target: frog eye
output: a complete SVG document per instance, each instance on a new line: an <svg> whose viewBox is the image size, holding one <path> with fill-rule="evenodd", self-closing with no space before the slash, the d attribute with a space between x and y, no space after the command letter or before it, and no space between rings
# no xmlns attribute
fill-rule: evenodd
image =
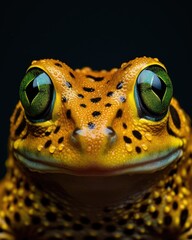
<svg viewBox="0 0 192 240"><path fill-rule="evenodd" d="M138 110L140 117L144 117L148 119L155 120L159 120L163 118L167 112L172 96L173 92L172 84L170 79L166 71L161 67L156 65L153 65L148 67L141 71L137 79L135 90L136 101Z"/></svg>
<svg viewBox="0 0 192 240"><path fill-rule="evenodd" d="M30 121L35 122L40 122L48 120L51 118L51 112L54 100L54 89L53 84L49 76L42 70L38 68L31 68L26 74L23 79L20 86L20 90L19 93L21 102L25 110L26 115Z"/></svg>

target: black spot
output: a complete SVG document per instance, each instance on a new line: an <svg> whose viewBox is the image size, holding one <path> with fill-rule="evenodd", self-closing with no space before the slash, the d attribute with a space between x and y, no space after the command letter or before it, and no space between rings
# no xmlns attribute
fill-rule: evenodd
<svg viewBox="0 0 192 240"><path fill-rule="evenodd" d="M143 200L148 199L151 193L150 192L146 192L143 197Z"/></svg>
<svg viewBox="0 0 192 240"><path fill-rule="evenodd" d="M95 97L97 98L93 98L89 99L92 101L90 102L96 103L100 101L101 99L101 97Z"/></svg>
<svg viewBox="0 0 192 240"><path fill-rule="evenodd" d="M49 140L45 143L44 148L48 148L52 143L52 140Z"/></svg>
<svg viewBox="0 0 192 240"><path fill-rule="evenodd" d="M84 216L83 215L80 219L81 223L84 224L89 224L90 223L90 219Z"/></svg>
<svg viewBox="0 0 192 240"><path fill-rule="evenodd" d="M81 107L86 108L86 104L80 104Z"/></svg>
<svg viewBox="0 0 192 240"><path fill-rule="evenodd" d="M28 182L25 182L24 187L26 191L29 191L30 190L30 186Z"/></svg>
<svg viewBox="0 0 192 240"><path fill-rule="evenodd" d="M21 178L17 178L16 183L16 188L19 189L21 184L23 181Z"/></svg>
<svg viewBox="0 0 192 240"><path fill-rule="evenodd" d="M172 176L176 174L177 172L177 168L173 169L171 169L170 173L169 171L169 176Z"/></svg>
<svg viewBox="0 0 192 240"><path fill-rule="evenodd" d="M118 239L114 236L113 238L113 236L109 236L109 237L104 238L104 240L115 240Z"/></svg>
<svg viewBox="0 0 192 240"><path fill-rule="evenodd" d="M93 80L98 82L103 80L105 78L103 77L97 77L90 75L86 75L87 78L92 78Z"/></svg>
<svg viewBox="0 0 192 240"><path fill-rule="evenodd" d="M97 117L97 116L101 115L101 112L97 111L94 111L92 114L93 117Z"/></svg>
<svg viewBox="0 0 192 240"><path fill-rule="evenodd" d="M132 143L132 142L131 138L127 137L128 136L123 136L123 138L125 142L126 143L130 143L128 144Z"/></svg>
<svg viewBox="0 0 192 240"><path fill-rule="evenodd" d="M143 139L142 138L142 136L140 132L136 130L133 130L132 132L134 136L135 137L139 140Z"/></svg>
<svg viewBox="0 0 192 240"><path fill-rule="evenodd" d="M117 113L116 114L116 118L121 118L123 113L121 109L118 109Z"/></svg>
<svg viewBox="0 0 192 240"><path fill-rule="evenodd" d="M118 222L119 225L125 225L126 224L128 220L126 219L120 219Z"/></svg>
<svg viewBox="0 0 192 240"><path fill-rule="evenodd" d="M41 220L39 216L33 215L31 220L34 225L37 225L41 223Z"/></svg>
<svg viewBox="0 0 192 240"><path fill-rule="evenodd" d="M156 198L155 197L154 201L156 205L158 205L162 202L162 198L160 196Z"/></svg>
<svg viewBox="0 0 192 240"><path fill-rule="evenodd" d="M168 188L172 188L173 184L174 184L174 180L172 179L170 180L165 184L165 188L168 189Z"/></svg>
<svg viewBox="0 0 192 240"><path fill-rule="evenodd" d="M181 211L180 218L180 226L183 227L187 219L189 214L188 209L185 209Z"/></svg>
<svg viewBox="0 0 192 240"><path fill-rule="evenodd" d="M75 78L75 75L71 72L69 72L70 76L73 78Z"/></svg>
<svg viewBox="0 0 192 240"><path fill-rule="evenodd" d="M66 113L67 118L70 119L71 117L71 110L68 109Z"/></svg>
<svg viewBox="0 0 192 240"><path fill-rule="evenodd" d="M127 124L125 123L123 123L123 128L126 129L127 129Z"/></svg>
<svg viewBox="0 0 192 240"><path fill-rule="evenodd" d="M20 222L21 218L20 214L17 212L15 212L14 215L14 219L16 222Z"/></svg>
<svg viewBox="0 0 192 240"><path fill-rule="evenodd" d="M16 204L18 203L18 199L16 197L13 199L13 203Z"/></svg>
<svg viewBox="0 0 192 240"><path fill-rule="evenodd" d="M131 229L125 228L123 231L125 234L129 236L129 235L133 235L134 233L134 229Z"/></svg>
<svg viewBox="0 0 192 240"><path fill-rule="evenodd" d="M92 224L92 229L96 230L100 230L102 228L102 224L98 222Z"/></svg>
<svg viewBox="0 0 192 240"><path fill-rule="evenodd" d="M126 98L122 96L119 97L121 98L119 98L122 103L126 102Z"/></svg>
<svg viewBox="0 0 192 240"><path fill-rule="evenodd" d="M76 222L73 226L73 229L77 231L81 231L83 228L83 226L81 224L77 223Z"/></svg>
<svg viewBox="0 0 192 240"><path fill-rule="evenodd" d="M177 186L173 189L176 195L179 193L179 187Z"/></svg>
<svg viewBox="0 0 192 240"><path fill-rule="evenodd" d="M18 118L20 115L22 109L19 107L16 112L15 116L14 117L14 125L16 123Z"/></svg>
<svg viewBox="0 0 192 240"><path fill-rule="evenodd" d="M59 67L63 67L62 66L60 63L56 62L55 65Z"/></svg>
<svg viewBox="0 0 192 240"><path fill-rule="evenodd" d="M25 128L26 126L26 122L24 118L23 118L21 122L17 128L15 132L15 135L18 136L20 135Z"/></svg>
<svg viewBox="0 0 192 240"><path fill-rule="evenodd" d="M96 236L88 235L84 237L83 240L97 240L97 237Z"/></svg>
<svg viewBox="0 0 192 240"><path fill-rule="evenodd" d="M50 200L46 197L42 197L41 200L41 204L45 207L46 207L50 204Z"/></svg>
<svg viewBox="0 0 192 240"><path fill-rule="evenodd" d="M90 129L94 129L95 128L95 124L91 122L88 123L88 128Z"/></svg>
<svg viewBox="0 0 192 240"><path fill-rule="evenodd" d="M60 137L58 140L58 142L59 144L63 142L64 141L64 137Z"/></svg>
<svg viewBox="0 0 192 240"><path fill-rule="evenodd" d="M12 194L12 192L10 190L6 189L5 192L6 195L8 196Z"/></svg>
<svg viewBox="0 0 192 240"><path fill-rule="evenodd" d="M84 95L80 94L78 94L79 99L80 98L84 98Z"/></svg>
<svg viewBox="0 0 192 240"><path fill-rule="evenodd" d="M170 107L170 111L172 118L173 122L177 129L180 129L181 128L181 124L178 112L177 111L171 104Z"/></svg>
<svg viewBox="0 0 192 240"><path fill-rule="evenodd" d="M50 211L46 213L46 219L51 222L55 222L57 218L56 213Z"/></svg>
<svg viewBox="0 0 192 240"><path fill-rule="evenodd" d="M28 197L26 197L24 201L24 202L27 207L31 207L33 203L33 201Z"/></svg>
<svg viewBox="0 0 192 240"><path fill-rule="evenodd" d="M67 99L64 95L62 98L62 102L67 102Z"/></svg>
<svg viewBox="0 0 192 240"><path fill-rule="evenodd" d="M156 219L157 218L159 214L158 210L155 211L151 213L152 218Z"/></svg>
<svg viewBox="0 0 192 240"><path fill-rule="evenodd" d="M72 217L68 214L66 212L63 216L63 219L69 222L73 221L72 220Z"/></svg>
<svg viewBox="0 0 192 240"><path fill-rule="evenodd" d="M164 220L163 221L166 226L169 226L170 225L172 221L172 217L170 215L166 215L165 217L164 215Z"/></svg>
<svg viewBox="0 0 192 240"><path fill-rule="evenodd" d="M113 225L107 225L106 227L106 231L109 232L114 232L116 229L117 228Z"/></svg>
<svg viewBox="0 0 192 240"><path fill-rule="evenodd" d="M54 131L55 134L58 133L59 129L60 131L60 126L57 126L55 130Z"/></svg>
<svg viewBox="0 0 192 240"><path fill-rule="evenodd" d="M133 204L131 203L127 203L125 207L123 207L127 210L130 210L132 208Z"/></svg>
<svg viewBox="0 0 192 240"><path fill-rule="evenodd" d="M108 103L104 105L106 106L104 107L109 107L113 104L110 103Z"/></svg>
<svg viewBox="0 0 192 240"><path fill-rule="evenodd" d="M137 225L143 225L144 224L144 220L141 218L140 218L136 220Z"/></svg>
<svg viewBox="0 0 192 240"><path fill-rule="evenodd" d="M72 88L72 84L70 82L66 81L66 85L68 88Z"/></svg>
<svg viewBox="0 0 192 240"><path fill-rule="evenodd" d="M11 225L11 221L9 217L8 216L4 216L6 217L4 218L6 223L9 225Z"/></svg>
<svg viewBox="0 0 192 240"><path fill-rule="evenodd" d="M49 136L51 133L52 132L45 132L45 136Z"/></svg>
<svg viewBox="0 0 192 240"><path fill-rule="evenodd" d="M83 90L87 92L94 92L96 90L94 88L84 87L83 86Z"/></svg>
<svg viewBox="0 0 192 240"><path fill-rule="evenodd" d="M145 213L148 207L148 204L143 204L142 206L141 204L140 211L140 212L144 213L144 211Z"/></svg>
<svg viewBox="0 0 192 240"><path fill-rule="evenodd" d="M123 86L123 82L119 82L116 87L116 89L121 89Z"/></svg>
<svg viewBox="0 0 192 240"><path fill-rule="evenodd" d="M137 153L141 153L141 148L138 146L137 145L135 149Z"/></svg>
<svg viewBox="0 0 192 240"><path fill-rule="evenodd" d="M105 216L104 218L103 216L103 221L107 222L111 222L112 220L112 218L110 217Z"/></svg>
<svg viewBox="0 0 192 240"><path fill-rule="evenodd" d="M107 93L107 96L110 97L113 95L113 92L111 91Z"/></svg>
<svg viewBox="0 0 192 240"><path fill-rule="evenodd" d="M177 201L174 201L172 205L172 207L175 211L176 210L178 209L178 205Z"/></svg>

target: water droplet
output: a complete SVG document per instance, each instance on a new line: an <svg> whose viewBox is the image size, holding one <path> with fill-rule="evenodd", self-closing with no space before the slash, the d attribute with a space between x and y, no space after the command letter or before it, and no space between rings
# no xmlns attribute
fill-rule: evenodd
<svg viewBox="0 0 192 240"><path fill-rule="evenodd" d="M49 148L49 152L52 154L55 152L56 148L55 146L51 145Z"/></svg>
<svg viewBox="0 0 192 240"><path fill-rule="evenodd" d="M148 141L151 141L152 139L152 135L150 133L146 133L145 136Z"/></svg>
<svg viewBox="0 0 192 240"><path fill-rule="evenodd" d="M133 150L132 146L128 144L126 144L126 148L128 152L132 152Z"/></svg>

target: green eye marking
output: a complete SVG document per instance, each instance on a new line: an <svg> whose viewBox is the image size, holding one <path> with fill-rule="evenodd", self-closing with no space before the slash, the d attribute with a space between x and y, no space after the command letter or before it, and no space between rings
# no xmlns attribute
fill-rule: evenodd
<svg viewBox="0 0 192 240"><path fill-rule="evenodd" d="M173 89L171 81L166 71L161 67L156 65L153 65L148 67L141 71L137 79L135 90L136 103L138 108L139 115L148 119L157 120L159 120L163 118L167 112L172 96L173 92Z"/></svg>
<svg viewBox="0 0 192 240"><path fill-rule="evenodd" d="M54 88L51 80L47 74L42 70L37 68L32 68L27 72L22 81L20 87L20 89L19 93L21 102L25 110L27 116L30 121L36 122L40 122L45 121L51 118L51 112L54 100Z"/></svg>

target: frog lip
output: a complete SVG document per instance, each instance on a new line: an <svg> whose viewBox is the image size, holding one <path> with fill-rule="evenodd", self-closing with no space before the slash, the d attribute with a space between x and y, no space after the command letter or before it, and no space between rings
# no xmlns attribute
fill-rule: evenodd
<svg viewBox="0 0 192 240"><path fill-rule="evenodd" d="M142 158L138 160L138 159L133 160L132 162L119 167L114 168L94 167L86 167L82 169L68 168L60 163L53 162L53 159L38 159L33 156L27 156L21 152L15 151L14 154L17 160L30 170L34 172L47 173L64 173L72 175L91 176L105 176L126 174L140 174L151 173L162 170L172 163L176 161L183 155L183 151L180 147L176 149L173 149L165 152L161 152L156 154L151 157Z"/></svg>

